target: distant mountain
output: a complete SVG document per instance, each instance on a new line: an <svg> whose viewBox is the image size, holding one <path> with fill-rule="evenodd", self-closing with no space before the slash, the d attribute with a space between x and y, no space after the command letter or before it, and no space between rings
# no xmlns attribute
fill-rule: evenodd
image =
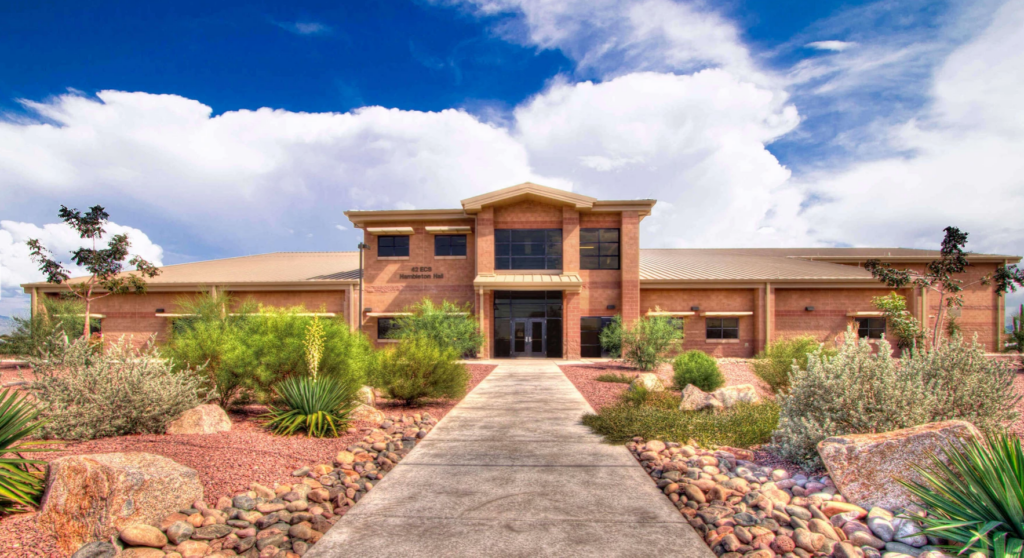
<svg viewBox="0 0 1024 558"><path fill-rule="evenodd" d="M13 330L15 326L15 324L12 318L5 316L0 316L0 335L6 334Z"/></svg>

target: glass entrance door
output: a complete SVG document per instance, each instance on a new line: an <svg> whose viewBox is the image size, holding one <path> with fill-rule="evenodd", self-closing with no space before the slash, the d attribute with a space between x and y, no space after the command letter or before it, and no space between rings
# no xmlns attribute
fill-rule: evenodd
<svg viewBox="0 0 1024 558"><path fill-rule="evenodd" d="M546 319L512 319L512 356L525 357L546 357Z"/></svg>

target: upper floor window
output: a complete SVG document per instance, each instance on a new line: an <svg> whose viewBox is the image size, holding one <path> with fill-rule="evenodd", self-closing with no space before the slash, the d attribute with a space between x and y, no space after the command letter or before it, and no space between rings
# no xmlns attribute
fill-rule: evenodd
<svg viewBox="0 0 1024 558"><path fill-rule="evenodd" d="M401 236L378 236L378 257L409 257L409 236L403 235Z"/></svg>
<svg viewBox="0 0 1024 558"><path fill-rule="evenodd" d="M739 318L706 318L706 339L739 339Z"/></svg>
<svg viewBox="0 0 1024 558"><path fill-rule="evenodd" d="M399 323L396 318L379 317L381 318L377 318L377 340L395 339L398 329Z"/></svg>
<svg viewBox="0 0 1024 558"><path fill-rule="evenodd" d="M467 235L434 235L435 252L435 256L467 256Z"/></svg>
<svg viewBox="0 0 1024 558"><path fill-rule="evenodd" d="M886 331L886 318L857 318L856 321L859 338L877 339L881 339Z"/></svg>
<svg viewBox="0 0 1024 558"><path fill-rule="evenodd" d="M580 233L580 268L590 270L601 269L620 270L620 229L594 228L583 228Z"/></svg>
<svg viewBox="0 0 1024 558"><path fill-rule="evenodd" d="M495 234L495 270L542 270L547 269L558 270L562 268L562 229L496 229Z"/></svg>

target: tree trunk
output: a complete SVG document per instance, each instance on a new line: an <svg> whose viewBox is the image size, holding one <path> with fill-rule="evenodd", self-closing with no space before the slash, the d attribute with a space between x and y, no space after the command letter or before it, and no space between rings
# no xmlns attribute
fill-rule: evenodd
<svg viewBox="0 0 1024 558"><path fill-rule="evenodd" d="M84 326L83 337L88 340L90 333L90 319L91 301L88 297L85 300L85 313Z"/></svg>
<svg viewBox="0 0 1024 558"><path fill-rule="evenodd" d="M939 303L933 333L933 349L937 349L939 346L941 338L941 327L945 311L944 296L944 292L940 291Z"/></svg>

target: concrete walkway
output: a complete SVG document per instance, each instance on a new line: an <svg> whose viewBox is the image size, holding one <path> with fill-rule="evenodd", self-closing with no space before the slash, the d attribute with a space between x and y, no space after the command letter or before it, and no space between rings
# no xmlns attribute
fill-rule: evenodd
<svg viewBox="0 0 1024 558"><path fill-rule="evenodd" d="M306 558L339 558L345 556L450 557L513 556L678 556L686 558L711 558L712 553L624 447L604 444L579 421L582 414L592 409L553 362L520 361L501 364L438 424L426 438L306 554Z"/></svg>

